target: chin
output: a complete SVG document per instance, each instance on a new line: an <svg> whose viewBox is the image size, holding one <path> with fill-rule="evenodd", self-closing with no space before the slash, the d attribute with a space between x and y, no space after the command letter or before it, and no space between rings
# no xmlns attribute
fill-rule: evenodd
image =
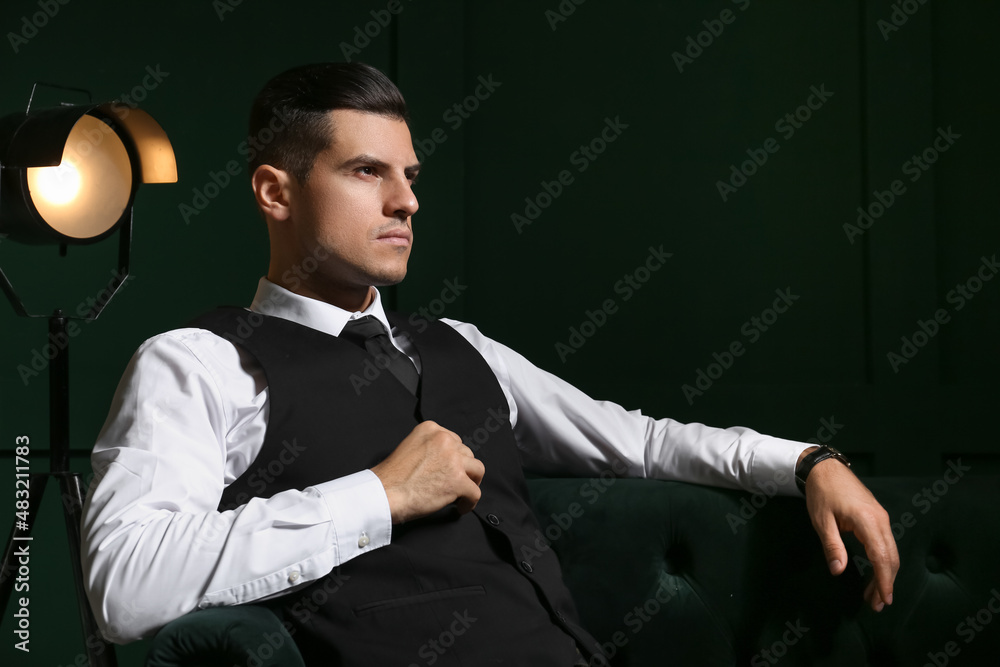
<svg viewBox="0 0 1000 667"><path fill-rule="evenodd" d="M406 272L405 268L400 272L389 274L383 274L379 276L373 276L372 279L371 284L376 287L384 287L399 284L405 278Z"/></svg>

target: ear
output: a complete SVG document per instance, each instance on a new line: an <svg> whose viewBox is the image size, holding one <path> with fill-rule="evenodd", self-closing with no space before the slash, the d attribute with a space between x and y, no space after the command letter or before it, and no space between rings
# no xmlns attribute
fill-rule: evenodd
<svg viewBox="0 0 1000 667"><path fill-rule="evenodd" d="M278 221L286 221L290 216L290 208L292 179L291 175L266 163L257 167L251 179L251 183L255 198L258 206L266 218Z"/></svg>

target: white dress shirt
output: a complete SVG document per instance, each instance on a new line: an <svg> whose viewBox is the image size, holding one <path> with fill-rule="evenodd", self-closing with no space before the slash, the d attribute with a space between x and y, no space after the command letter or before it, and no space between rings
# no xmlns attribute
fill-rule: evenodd
<svg viewBox="0 0 1000 667"><path fill-rule="evenodd" d="M368 469L314 486L254 499L233 511L217 512L223 489L248 469L263 445L269 408L266 380L256 360L227 341L203 329L185 328L152 337L139 348L127 367L92 455L95 477L88 494L83 519L83 566L92 604L104 635L119 643L150 636L165 623L197 608L245 603L281 594L322 577L338 565L391 542L390 509L380 480ZM442 320L466 338L482 355L495 374L509 404L510 418L525 467L539 473L590 476L626 469L629 476L668 479L796 495L793 467L807 444L764 436L745 428L722 429L651 418L606 401L596 401L464 322ZM378 293L365 313L351 313L326 303L297 295L262 278L250 310L286 319L337 336L349 320L370 314L389 327ZM392 330L393 342L420 367L420 361L406 335ZM248 312L247 327L257 320Z"/></svg>

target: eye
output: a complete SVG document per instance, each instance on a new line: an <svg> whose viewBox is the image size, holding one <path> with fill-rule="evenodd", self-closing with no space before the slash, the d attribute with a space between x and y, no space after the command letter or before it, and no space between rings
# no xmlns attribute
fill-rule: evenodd
<svg viewBox="0 0 1000 667"><path fill-rule="evenodd" d="M370 176L377 176L377 169L373 166L362 166L357 169L357 172L363 175Z"/></svg>

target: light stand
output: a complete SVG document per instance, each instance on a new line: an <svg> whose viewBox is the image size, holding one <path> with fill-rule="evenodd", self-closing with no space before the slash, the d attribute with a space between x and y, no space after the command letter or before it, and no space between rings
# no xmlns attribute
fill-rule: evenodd
<svg viewBox="0 0 1000 667"><path fill-rule="evenodd" d="M109 297L98 302L80 319L89 321L97 318L128 276L131 245L132 205L139 182L176 182L176 165L170 143L162 129L147 113L118 104L70 105L32 112L30 99L27 111L0 119L0 228L12 241L58 244L64 256L67 244L91 244L119 231L118 270ZM69 421L69 359L67 323L71 318L58 307L49 316L49 341L60 341L49 365L49 399L50 464L48 473L32 473L27 477L28 505L24 512L18 512L0 566L0 603L6 611L18 572L18 551L29 547L48 478L58 478L69 545L70 557L88 657L92 667L116 667L114 647L103 639L86 596L81 561L81 529L83 494L80 473L70 472ZM0 286L18 315L32 318L13 286L0 267Z"/></svg>

